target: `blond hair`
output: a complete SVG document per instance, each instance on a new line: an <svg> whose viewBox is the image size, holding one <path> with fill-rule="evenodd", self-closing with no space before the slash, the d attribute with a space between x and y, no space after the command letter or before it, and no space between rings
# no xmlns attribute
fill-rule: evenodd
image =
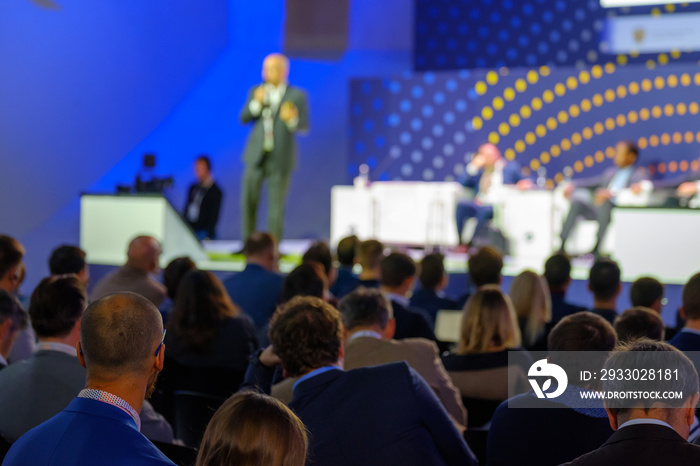
<svg viewBox="0 0 700 466"><path fill-rule="evenodd" d="M546 279L527 269L514 278L510 288L509 293L519 321L523 323L523 331L522 338L525 347L532 346L544 332L545 324L551 321L551 298Z"/></svg>
<svg viewBox="0 0 700 466"><path fill-rule="evenodd" d="M520 346L521 338L514 308L508 296L503 293L497 285L485 285L478 290L467 302L464 309L461 331L461 337L458 347L458 354L483 353L488 352L490 348L496 347L515 348Z"/></svg>

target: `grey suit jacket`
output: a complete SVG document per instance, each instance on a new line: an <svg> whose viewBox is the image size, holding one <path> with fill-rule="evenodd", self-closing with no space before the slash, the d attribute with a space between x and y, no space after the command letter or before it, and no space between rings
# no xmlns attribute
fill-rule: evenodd
<svg viewBox="0 0 700 466"><path fill-rule="evenodd" d="M51 418L63 410L78 394L85 386L86 372L76 357L58 351L40 350L27 360L11 365L0 371L0 436L12 442L28 431ZM144 402L140 415L142 424L141 431L149 439L172 443L173 437L172 428L162 416L156 413L148 402Z"/></svg>
<svg viewBox="0 0 700 466"><path fill-rule="evenodd" d="M404 361L423 377L428 384L436 393L447 411L455 421L463 426L467 426L467 412L463 405L459 390L455 387L440 358L437 346L433 341L421 338L417 338L397 340L382 340L370 337L359 337L352 340L345 345L344 369L346 370ZM284 380L272 387L272 395L286 403L290 402L292 398L292 387L297 378Z"/></svg>
<svg viewBox="0 0 700 466"><path fill-rule="evenodd" d="M297 107L299 114L298 124L294 132L289 130L286 124L279 118L279 109L274 118L274 148L266 162L273 169L283 173L290 173L296 167L296 144L294 133L308 131L309 123L307 100L305 93L299 88L288 85L279 108L286 102L291 102ZM249 105L253 98L254 92L258 85L250 89L244 106L240 113L240 121L244 124L253 123L253 127L249 134L243 156L243 160L246 165L252 167L257 167L262 161L264 136L263 119L259 116L253 116L249 109Z"/></svg>
<svg viewBox="0 0 700 466"><path fill-rule="evenodd" d="M615 175L620 170L616 167L610 167L600 174L601 175L586 178L576 179L573 182L576 188L598 188L607 187ZM647 171L642 167L637 167L627 181L626 187L629 187L634 184L649 179Z"/></svg>

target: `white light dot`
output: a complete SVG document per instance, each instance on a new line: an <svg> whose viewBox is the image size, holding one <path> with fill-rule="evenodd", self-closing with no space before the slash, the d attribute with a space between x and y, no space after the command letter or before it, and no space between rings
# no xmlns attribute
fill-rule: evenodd
<svg viewBox="0 0 700 466"><path fill-rule="evenodd" d="M432 181L434 178L434 174L433 170L428 168L423 171L423 175L422 176L423 180L428 181Z"/></svg>

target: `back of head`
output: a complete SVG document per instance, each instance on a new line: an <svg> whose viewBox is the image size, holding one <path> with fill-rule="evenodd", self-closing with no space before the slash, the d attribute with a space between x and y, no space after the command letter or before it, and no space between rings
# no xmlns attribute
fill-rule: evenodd
<svg viewBox="0 0 700 466"><path fill-rule="evenodd" d="M406 279L414 276L416 272L416 266L413 260L408 255L401 253L391 253L389 256L385 257L380 266L381 268L381 284L386 287L397 287L402 285Z"/></svg>
<svg viewBox="0 0 700 466"><path fill-rule="evenodd" d="M337 246L336 256L339 263L344 266L349 267L353 267L355 260L355 252L360 242L357 236L353 235L352 236L346 237L340 240Z"/></svg>
<svg viewBox="0 0 700 466"><path fill-rule="evenodd" d="M244 253L247 258L261 258L274 253L276 246L276 240L272 234L265 232L252 232L246 240L244 247Z"/></svg>
<svg viewBox="0 0 700 466"><path fill-rule="evenodd" d="M80 335L81 348L85 359L88 374L102 373L112 375L141 374L148 370L162 339L163 331L162 321L160 313L153 303L144 297L134 293L123 292L105 296L91 303L83 314Z"/></svg>
<svg viewBox="0 0 700 466"><path fill-rule="evenodd" d="M55 249L52 253L49 260L49 267L51 275L77 274L84 270L86 265L86 254L83 250L76 246L66 245L62 245Z"/></svg>
<svg viewBox="0 0 700 466"><path fill-rule="evenodd" d="M271 319L269 327L269 339L281 361L284 368L291 377L301 376L311 371L325 366L337 364L339 360L343 335L343 326L339 313L334 307L318 298L312 297L297 297L278 308Z"/></svg>
<svg viewBox="0 0 700 466"><path fill-rule="evenodd" d="M625 343L642 338L647 338L652 340L663 341L665 332L664 323L659 314L649 308L638 306L625 310L615 321L614 326L620 342Z"/></svg>
<svg viewBox="0 0 700 466"><path fill-rule="evenodd" d="M6 235L0 235L0 280L4 278L11 269L17 266L21 263L25 253L24 247L15 239Z"/></svg>
<svg viewBox="0 0 700 466"><path fill-rule="evenodd" d="M437 253L432 253L423 258L420 264L420 269L419 280L423 288L429 290L435 290L442 282L445 275L444 259L444 255Z"/></svg>
<svg viewBox="0 0 700 466"><path fill-rule="evenodd" d="M5 291L0 289L0 325L9 319L12 320L11 331L26 328L28 321L27 314L18 301L16 297Z"/></svg>
<svg viewBox="0 0 700 466"><path fill-rule="evenodd" d="M700 319L700 272L689 279L683 289L682 296L682 305L686 318L691 320Z"/></svg>
<svg viewBox="0 0 700 466"><path fill-rule="evenodd" d="M664 294L664 285L656 279L651 277L643 277L636 280L632 285L630 291L630 298L632 305L636 307L639 306L650 308L654 306L656 302L662 299Z"/></svg>
<svg viewBox="0 0 700 466"><path fill-rule="evenodd" d="M470 297L465 306L463 313L461 332L461 336L457 351L459 354L484 353L490 349L499 348L518 348L521 343L521 337L514 308L509 298L497 286L487 285L479 289Z"/></svg>
<svg viewBox="0 0 700 466"><path fill-rule="evenodd" d="M589 278L589 287L596 300L609 300L615 298L619 292L620 284L621 286L620 278L621 274L620 269L616 262L608 259L600 259L595 262L590 271Z"/></svg>
<svg viewBox="0 0 700 466"><path fill-rule="evenodd" d="M369 240L363 241L358 244L356 252L356 256L357 262L361 265L363 269L373 269L379 267L384 257L384 246L381 242L371 239Z"/></svg>
<svg viewBox="0 0 700 466"><path fill-rule="evenodd" d="M242 466L304 466L308 442L306 430L302 422L286 405L271 397L258 393L245 391L234 394L217 410L208 425L199 450L196 466L227 466L231 465Z"/></svg>
<svg viewBox="0 0 700 466"><path fill-rule="evenodd" d="M176 299L178 287L180 282L186 273L196 269L196 264L188 257L178 257L180 258L173 259L164 270L163 275L163 281L166 288L168 297L173 301Z"/></svg>
<svg viewBox="0 0 700 466"><path fill-rule="evenodd" d="M468 262L469 275L471 280L476 287L492 284L497 286L501 281L501 272L503 265L502 255L494 248L487 246L481 248L474 254L469 257Z"/></svg>
<svg viewBox="0 0 700 466"><path fill-rule="evenodd" d="M298 266L286 276L283 283L282 298L282 302L286 302L297 296L310 296L320 298L324 298L324 283L322 278L318 274L313 265L309 263L305 263Z"/></svg>
<svg viewBox="0 0 700 466"><path fill-rule="evenodd" d="M340 302L338 308L341 314L344 325L346 329L351 330L361 327L379 326L383 330L393 315L391 304L379 289L370 289L361 287L344 297Z"/></svg>
<svg viewBox="0 0 700 466"><path fill-rule="evenodd" d="M59 338L67 336L73 329L76 323L80 320L87 305L87 296L83 285L75 274L48 277L42 280L32 293L29 309L31 324L38 337L42 338Z"/></svg>
<svg viewBox="0 0 700 466"><path fill-rule="evenodd" d="M562 290L568 283L570 279L571 268L571 263L568 257L564 254L559 253L550 257L545 264L544 276L551 290Z"/></svg>
<svg viewBox="0 0 700 466"><path fill-rule="evenodd" d="M509 295L515 308L518 319L525 322L523 339L526 347L530 347L542 333L547 322L551 321L551 299L548 287L546 281L541 277L532 271L526 270L516 276L512 283L509 291Z"/></svg>
<svg viewBox="0 0 700 466"><path fill-rule="evenodd" d="M127 253L127 264L133 267L149 272L153 272L158 270L159 266L158 260L161 253L161 248L159 242L154 238L150 236L138 236L130 242Z"/></svg>
<svg viewBox="0 0 700 466"><path fill-rule="evenodd" d="M322 265L326 275L329 275L333 263L332 254L327 243L323 242L316 242L306 251L302 258L303 262L315 261Z"/></svg>

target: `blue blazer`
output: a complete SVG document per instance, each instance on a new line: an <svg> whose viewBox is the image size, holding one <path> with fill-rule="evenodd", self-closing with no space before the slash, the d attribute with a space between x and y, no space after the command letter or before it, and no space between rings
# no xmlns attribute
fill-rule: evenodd
<svg viewBox="0 0 700 466"><path fill-rule="evenodd" d="M352 268L345 266L341 266L338 270L337 278L330 288L330 292L337 298L339 299L350 293L360 286L360 281L352 272Z"/></svg>
<svg viewBox="0 0 700 466"><path fill-rule="evenodd" d="M441 296L435 291L422 288L414 292L410 300L411 306L425 310L431 318L431 324L434 328L437 312L440 310L453 310L458 309L456 301L444 296Z"/></svg>
<svg viewBox="0 0 700 466"><path fill-rule="evenodd" d="M668 341L668 343L680 350L685 352L690 351L700 351L700 335L692 332L687 332L680 330L673 338Z"/></svg>
<svg viewBox="0 0 700 466"><path fill-rule="evenodd" d="M100 401L81 398L75 398L66 409L49 420L28 432L15 442L5 458L3 465L8 466L74 466L94 465L109 466L150 466L175 465L137 430L137 426L129 414L119 408Z"/></svg>
<svg viewBox="0 0 700 466"><path fill-rule="evenodd" d="M283 283L283 277L276 273L269 271L257 264L247 264L246 268L241 272L234 275L224 281L224 286L235 304L239 306L242 310L252 318L257 328L261 329L265 326L275 310L281 295Z"/></svg>
<svg viewBox="0 0 700 466"><path fill-rule="evenodd" d="M504 167L503 172L503 184L516 184L523 178L520 165L516 162L507 162ZM459 180L463 186L474 189L475 196L479 191L479 186L481 177L484 171L482 168L476 175L471 175L467 174Z"/></svg>

